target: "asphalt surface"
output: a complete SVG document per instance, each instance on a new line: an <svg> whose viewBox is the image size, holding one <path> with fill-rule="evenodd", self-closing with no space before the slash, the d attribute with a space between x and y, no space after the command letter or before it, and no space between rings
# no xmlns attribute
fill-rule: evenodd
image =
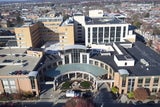
<svg viewBox="0 0 160 107"><path fill-rule="evenodd" d="M113 100L113 95L109 92L107 90L106 84L103 84L99 89L99 91L94 95L93 102L94 100L95 107L160 107L160 104L155 104L151 103L145 104L138 103L134 104L124 104L118 103L114 98ZM64 103L59 103L59 102L54 104L54 95L52 100L52 98L50 98L50 95L46 95L51 99L45 99L46 97L44 99L44 95L39 101L25 102L20 102L15 106L12 107L63 107ZM1 106L0 104L0 107L8 107L6 106ZM44 94L48 92L46 91L44 91ZM50 94L50 91L49 92Z"/></svg>

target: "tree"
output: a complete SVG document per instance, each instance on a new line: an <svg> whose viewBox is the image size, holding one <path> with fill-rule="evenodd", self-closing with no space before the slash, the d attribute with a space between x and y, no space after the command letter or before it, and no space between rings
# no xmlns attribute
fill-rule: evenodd
<svg viewBox="0 0 160 107"><path fill-rule="evenodd" d="M117 87L112 87L111 90L112 93L117 94L119 91Z"/></svg>
<svg viewBox="0 0 160 107"><path fill-rule="evenodd" d="M160 29L157 27L153 27L153 35L160 35Z"/></svg>
<svg viewBox="0 0 160 107"><path fill-rule="evenodd" d="M18 25L22 25L23 23L23 19L19 16L17 16L16 19Z"/></svg>
<svg viewBox="0 0 160 107"><path fill-rule="evenodd" d="M89 100L81 98L73 98L69 100L65 103L64 107L94 107L93 103Z"/></svg>
<svg viewBox="0 0 160 107"><path fill-rule="evenodd" d="M70 17L70 15L66 14L63 16L63 21L64 21Z"/></svg>
<svg viewBox="0 0 160 107"><path fill-rule="evenodd" d="M133 99L134 98L134 94L135 93L132 92L128 93L128 97L129 99Z"/></svg>
<svg viewBox="0 0 160 107"><path fill-rule="evenodd" d="M145 88L137 88L134 92L135 99L143 101L143 100L148 99L146 98L150 95L149 94Z"/></svg>
<svg viewBox="0 0 160 107"><path fill-rule="evenodd" d="M151 47L153 42L152 40L148 40L147 42L147 46Z"/></svg>
<svg viewBox="0 0 160 107"><path fill-rule="evenodd" d="M139 27L143 24L142 23L138 21L134 21L133 24L135 26L138 28L141 28Z"/></svg>
<svg viewBox="0 0 160 107"><path fill-rule="evenodd" d="M90 88L91 84L89 81L84 81L80 83L80 85L81 87L86 89Z"/></svg>
<svg viewBox="0 0 160 107"><path fill-rule="evenodd" d="M145 17L147 18L151 15L149 13L145 13L144 16Z"/></svg>

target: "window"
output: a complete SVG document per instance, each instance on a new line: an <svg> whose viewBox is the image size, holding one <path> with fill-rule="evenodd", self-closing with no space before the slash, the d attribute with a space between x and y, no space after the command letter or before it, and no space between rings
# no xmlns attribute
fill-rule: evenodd
<svg viewBox="0 0 160 107"><path fill-rule="evenodd" d="M112 75L113 72L111 68L110 67L110 72Z"/></svg>
<svg viewBox="0 0 160 107"><path fill-rule="evenodd" d="M99 66L98 65L98 62L96 61L95 60L95 65Z"/></svg>
<svg viewBox="0 0 160 107"><path fill-rule="evenodd" d="M108 66L106 65L105 64L105 69L108 70Z"/></svg>
<svg viewBox="0 0 160 107"><path fill-rule="evenodd" d="M61 61L57 63L60 65L62 65L62 61Z"/></svg>
<svg viewBox="0 0 160 107"><path fill-rule="evenodd" d="M68 64L69 62L69 55L65 55L65 64Z"/></svg>
<svg viewBox="0 0 160 107"><path fill-rule="evenodd" d="M122 76L122 87L125 87L126 85L126 76Z"/></svg>
<svg viewBox="0 0 160 107"><path fill-rule="evenodd" d="M138 83L143 83L143 78L139 78L138 81Z"/></svg>
<svg viewBox="0 0 160 107"><path fill-rule="evenodd" d="M142 84L138 84L137 87L142 87Z"/></svg>
<svg viewBox="0 0 160 107"><path fill-rule="evenodd" d="M154 83L158 83L159 82L159 78L154 78Z"/></svg>
<svg viewBox="0 0 160 107"><path fill-rule="evenodd" d="M99 30L99 43L103 43L103 27L100 27Z"/></svg>
<svg viewBox="0 0 160 107"><path fill-rule="evenodd" d="M105 32L104 37L107 38L109 37L109 27L105 27L105 31L104 34Z"/></svg>
<svg viewBox="0 0 160 107"><path fill-rule="evenodd" d="M90 28L88 28L88 43L90 43Z"/></svg>
<svg viewBox="0 0 160 107"><path fill-rule="evenodd" d="M10 80L10 85L15 85L15 81L14 80Z"/></svg>
<svg viewBox="0 0 160 107"><path fill-rule="evenodd" d="M5 80L2 80L3 85L4 89L5 92L8 93L16 93L16 85L14 80L10 80L9 79Z"/></svg>
<svg viewBox="0 0 160 107"><path fill-rule="evenodd" d="M128 79L128 90L129 92L133 91L135 79Z"/></svg>
<svg viewBox="0 0 160 107"><path fill-rule="evenodd" d="M153 88L152 91L153 92L157 92L157 88Z"/></svg>
<svg viewBox="0 0 160 107"><path fill-rule="evenodd" d="M113 42L114 41L115 33L115 27L111 27L110 37L110 41Z"/></svg>
<svg viewBox="0 0 160 107"><path fill-rule="evenodd" d="M83 63L87 63L87 55L82 55L82 57Z"/></svg>
<svg viewBox="0 0 160 107"><path fill-rule="evenodd" d="M81 52L85 52L85 50L81 49L72 49L70 50L71 52L72 63L80 63L80 54Z"/></svg>
<svg viewBox="0 0 160 107"><path fill-rule="evenodd" d="M3 80L3 85L9 85L7 80Z"/></svg>
<svg viewBox="0 0 160 107"><path fill-rule="evenodd" d="M159 78L154 78L154 81L153 86L158 86L159 80Z"/></svg>
<svg viewBox="0 0 160 107"><path fill-rule="evenodd" d="M123 37L125 37L126 31L126 27L124 25L123 33Z"/></svg>
<svg viewBox="0 0 160 107"><path fill-rule="evenodd" d="M34 77L30 77L30 80L32 89L35 89L35 84Z"/></svg>
<svg viewBox="0 0 160 107"><path fill-rule="evenodd" d="M150 83L150 78L146 78L145 83Z"/></svg>
<svg viewBox="0 0 160 107"><path fill-rule="evenodd" d="M93 64L93 60L89 60L89 64Z"/></svg>
<svg viewBox="0 0 160 107"><path fill-rule="evenodd" d="M104 68L104 64L102 63L100 64L101 68Z"/></svg>
<svg viewBox="0 0 160 107"><path fill-rule="evenodd" d="M93 35L92 33L93 37L93 43L96 44L97 44L97 28L95 26L93 29Z"/></svg>

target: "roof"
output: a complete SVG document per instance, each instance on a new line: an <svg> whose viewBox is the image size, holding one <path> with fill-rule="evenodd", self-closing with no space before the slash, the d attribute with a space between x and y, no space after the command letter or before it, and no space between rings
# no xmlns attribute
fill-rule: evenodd
<svg viewBox="0 0 160 107"><path fill-rule="evenodd" d="M75 49L82 49L86 50L87 49L86 46L80 45L68 45L70 46L66 46L65 45L64 50Z"/></svg>
<svg viewBox="0 0 160 107"><path fill-rule="evenodd" d="M85 20L86 24L90 25L99 24L126 24L120 20L116 18L111 17L107 17L95 18L85 17Z"/></svg>
<svg viewBox="0 0 160 107"><path fill-rule="evenodd" d="M38 71L32 71L27 75L30 77L36 77L38 75Z"/></svg>
<svg viewBox="0 0 160 107"><path fill-rule="evenodd" d="M8 76L12 75L9 73L16 71L25 71L25 70L29 71L33 71L35 67L38 63L40 61L41 57L28 56L28 55L24 53L26 49L23 49L11 48L11 50L7 49L1 49L0 52L0 76ZM11 52L12 54L12 55L10 54Z"/></svg>
<svg viewBox="0 0 160 107"><path fill-rule="evenodd" d="M122 67L118 67L114 61L114 54L110 56L104 56L106 55L102 56L97 56L91 57L94 59L96 59L104 62L109 65L113 68L115 72L118 72L119 69L126 69L129 73L130 76L155 76L160 75L160 70L159 72L160 64L160 55L155 52L144 44L140 42L136 42L134 43L132 48L126 48L125 51L135 59L135 65L133 66ZM141 62L141 59L143 59L148 63L150 64L146 66L146 65Z"/></svg>
<svg viewBox="0 0 160 107"><path fill-rule="evenodd" d="M95 76L100 76L108 73L107 72L107 71L99 67L93 65L87 64L81 64L75 63L73 64L67 64L59 66L55 69L50 69L50 70L45 72L45 75L49 77L53 77L52 78L64 73L68 72L69 71L83 71L94 75Z"/></svg>
<svg viewBox="0 0 160 107"><path fill-rule="evenodd" d="M121 74L119 75L129 75L129 72L125 69L120 69L117 71Z"/></svg>

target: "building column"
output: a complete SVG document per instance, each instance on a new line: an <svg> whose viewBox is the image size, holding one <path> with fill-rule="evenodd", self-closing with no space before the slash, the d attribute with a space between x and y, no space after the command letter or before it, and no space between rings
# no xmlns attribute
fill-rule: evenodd
<svg viewBox="0 0 160 107"><path fill-rule="evenodd" d="M96 80L95 84L96 82L96 87L95 87L97 91L98 89L98 82Z"/></svg>
<svg viewBox="0 0 160 107"><path fill-rule="evenodd" d="M110 88L112 88L112 82L110 82Z"/></svg>
<svg viewBox="0 0 160 107"><path fill-rule="evenodd" d="M84 73L82 73L82 79L84 79Z"/></svg>
<svg viewBox="0 0 160 107"><path fill-rule="evenodd" d="M90 73L89 75L89 82L90 80Z"/></svg>
<svg viewBox="0 0 160 107"><path fill-rule="evenodd" d="M56 89L55 80L53 83L53 89L55 92Z"/></svg>
<svg viewBox="0 0 160 107"><path fill-rule="evenodd" d="M61 77L61 81L63 81L63 74Z"/></svg>
<svg viewBox="0 0 160 107"><path fill-rule="evenodd" d="M93 85L95 89L96 82L94 79L93 84Z"/></svg>
<svg viewBox="0 0 160 107"><path fill-rule="evenodd" d="M70 79L70 74L68 72L68 79Z"/></svg>
<svg viewBox="0 0 160 107"><path fill-rule="evenodd" d="M75 77L77 80L77 72L75 72Z"/></svg>
<svg viewBox="0 0 160 107"><path fill-rule="evenodd" d="M45 82L44 72L43 69L41 71L42 81Z"/></svg>

